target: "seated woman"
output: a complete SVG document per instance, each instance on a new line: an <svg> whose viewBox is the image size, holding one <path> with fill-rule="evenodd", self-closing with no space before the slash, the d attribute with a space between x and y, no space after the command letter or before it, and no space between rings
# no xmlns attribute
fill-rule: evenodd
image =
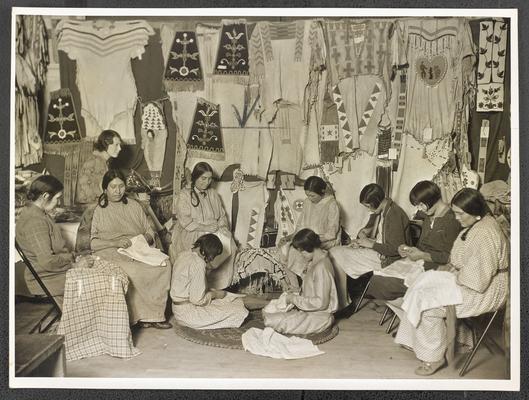
<svg viewBox="0 0 529 400"><path fill-rule="evenodd" d="M197 329L238 328L248 315L248 311L245 307L242 299L238 298L227 300L225 291L208 288L207 279L207 274L219 267L210 264L223 250L221 240L215 234L205 234L196 240L191 250L181 252L174 262L170 295L173 302L172 308L175 319L179 324Z"/></svg>
<svg viewBox="0 0 529 400"><path fill-rule="evenodd" d="M305 267L302 275L303 282L300 294L290 293L286 295L286 305L293 304L295 308L289 311L270 313L263 311L265 326L270 327L280 333L304 335L321 332L331 326L334 320L333 314L338 308L338 297L334 281L333 268L326 251L321 248L321 242L319 236L310 229L303 229L294 235L291 245L300 252L305 261Z"/></svg>
<svg viewBox="0 0 529 400"><path fill-rule="evenodd" d="M461 227L449 205L442 201L440 188L434 183L430 181L421 181L414 186L410 193L410 203L417 207L420 212L425 214L420 237L415 248L401 244L398 249L399 255L404 258L398 261L410 264L417 261L423 260L423 266L425 271L437 268L441 265L447 264L453 244L460 231ZM366 296L372 298L386 300L392 300L403 296L408 288L404 283L404 277L399 278L387 276L380 276L375 273L371 280ZM396 266L397 262L392 264L389 269Z"/></svg>
<svg viewBox="0 0 529 400"><path fill-rule="evenodd" d="M408 217L401 207L385 196L384 190L378 184L369 184L362 189L359 199L361 204L369 209L373 214L371 220L375 221L372 228L364 227L358 234L358 238L352 241L351 245L335 247L330 250L330 255L335 265L344 271L350 277L355 279L366 273L386 267L400 258L398 247L409 243L408 230L409 221Z"/></svg>
<svg viewBox="0 0 529 400"><path fill-rule="evenodd" d="M153 266L132 259L118 252L118 248L126 248L132 246L131 238L142 234L151 246L154 242L154 233L141 206L137 201L127 198L125 191L125 179L122 173L116 170L110 170L105 173L102 183L103 192L94 211L91 230L91 249L98 255L122 268L129 278L130 283L126 298L128 306L131 326L139 322L141 327L153 327L159 329L169 329L172 325L164 320L171 275L171 266Z"/></svg>
<svg viewBox="0 0 529 400"><path fill-rule="evenodd" d="M507 240L498 224L492 216L483 196L476 189L464 188L457 193L452 200L452 210L463 228L453 245L450 256L450 263L438 269L455 274L457 286L462 293L462 303L455 306L456 318L466 318L497 310L504 304L508 293L508 281L509 249ZM431 375L445 365L445 354L448 346L447 333L446 307L441 307L423 311L418 325L414 327L406 318L400 322L396 342L412 348L421 363L415 372L419 375Z"/></svg>
<svg viewBox="0 0 529 400"><path fill-rule="evenodd" d="M112 130L103 130L93 145L93 151L92 156L85 161L81 167L78 174L78 179L76 191L76 202L87 205L90 204L96 204L102 192L101 183L103 176L109 168L112 161L117 158L121 150L121 138L119 134Z"/></svg>
<svg viewBox="0 0 529 400"><path fill-rule="evenodd" d="M28 259L47 288L54 297L58 303L62 303L66 274L67 270L74 266L85 267L92 267L93 259L89 256L81 256L66 248L66 243L62 236L60 229L48 214L56 207L63 191L63 184L53 176L44 175L37 178L32 182L27 195L28 203L21 212L16 222L16 240L24 254ZM32 294L43 295L44 293L28 268L25 272L25 278L28 288Z"/></svg>
<svg viewBox="0 0 529 400"><path fill-rule="evenodd" d="M218 236L223 244L223 254L218 256L214 263L219 267L212 271L208 276L209 287L223 289L231 285L234 273L233 262L233 256L235 252L236 246L229 229L227 217L220 197L216 191L210 187L213 177L213 171L210 165L204 162L200 162L195 165L191 175L191 188L182 190L178 196L176 203L176 223L174 228L170 255L173 262L180 253L191 249L198 238L207 233L212 233Z"/></svg>
<svg viewBox="0 0 529 400"><path fill-rule="evenodd" d="M304 182L304 189L307 197L303 203L303 208L301 213L297 220L295 232L280 239L278 245L281 246L291 241L294 235L302 229L310 229L320 236L321 243L321 247L326 250L340 244L340 221L339 208L336 200L332 193L328 192L328 188L327 184L322 178L315 176L311 176Z"/></svg>
<svg viewBox="0 0 529 400"><path fill-rule="evenodd" d="M121 138L119 134L112 130L103 130L93 145L93 150L92 154L83 164L79 170L76 191L76 203L86 208L85 209L78 229L75 247L77 251L90 250L90 245L91 223L95 207L102 192L101 183L104 175L108 169L112 167L113 162L118 156L121 150Z"/></svg>

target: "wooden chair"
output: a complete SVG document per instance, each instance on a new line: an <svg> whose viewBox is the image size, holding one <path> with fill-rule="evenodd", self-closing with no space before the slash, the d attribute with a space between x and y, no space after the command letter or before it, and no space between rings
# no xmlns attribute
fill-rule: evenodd
<svg viewBox="0 0 529 400"><path fill-rule="evenodd" d="M37 282L46 295L47 299L51 302L51 307L48 311L30 331L29 333L32 334L36 331L39 333L43 333L47 331L55 322L61 318L62 314L61 308L55 300L53 296L39 276L31 263L24 254L19 245L15 240L15 247L24 262L31 273L34 277ZM52 318L48 323L44 325L44 323L54 312L55 314Z"/></svg>

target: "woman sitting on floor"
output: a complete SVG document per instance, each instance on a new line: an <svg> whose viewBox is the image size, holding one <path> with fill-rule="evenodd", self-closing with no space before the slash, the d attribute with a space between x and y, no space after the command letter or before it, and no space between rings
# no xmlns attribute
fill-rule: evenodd
<svg viewBox="0 0 529 400"><path fill-rule="evenodd" d="M334 320L333 313L338 309L338 298L334 280L333 267L326 251L321 248L321 242L319 236L310 229L303 229L294 235L292 242L292 246L299 251L305 262L305 267L302 274L303 282L300 294L289 293L282 295L286 306L293 305L293 308L287 311L269 312L263 310L265 326L270 327L280 333L304 335L321 332L331 326Z"/></svg>
<svg viewBox="0 0 529 400"><path fill-rule="evenodd" d="M415 248L401 244L398 249L399 254L402 258L380 272L387 274L392 270L399 270L399 276L382 276L375 273L370 282L366 297L384 300L392 300L404 296L407 289L405 282L407 269L408 275L414 271L414 267L423 264L420 269L425 271L436 269L441 265L447 264L453 244L460 231L461 227L449 205L442 201L440 188L434 183L430 181L421 181L414 186L410 193L410 203L417 207L419 211L425 214L420 237Z"/></svg>
<svg viewBox="0 0 529 400"><path fill-rule="evenodd" d="M102 258L112 262L122 268L129 278L130 284L126 295L131 325L139 322L141 327L148 328L167 329L171 327L170 323L166 322L165 314L171 275L171 267L167 259L167 266L154 266L138 261L118 252L118 248L129 248L132 244L131 239L142 234L149 245L154 244L154 233L140 204L136 201L127 197L125 193L125 178L119 170L110 170L104 175L102 183L103 192L94 211L91 229L91 249Z"/></svg>
<svg viewBox="0 0 529 400"><path fill-rule="evenodd" d="M454 243L450 257L450 264L440 267L440 271L448 271L455 275L457 286L462 294L462 303L455 306L455 314L457 318L468 318L497 310L504 304L508 291L508 279L509 251L508 242L497 222L492 216L483 196L477 190L466 188L459 191L452 200L452 208L463 229ZM445 357L449 340L447 336L447 311L446 307L423 310L416 328L405 318L400 323L396 339L397 343L413 348L415 354L421 363L415 372L419 375L431 375L446 364ZM412 285L407 293L413 291ZM429 272L430 275L438 272Z"/></svg>
<svg viewBox="0 0 529 400"><path fill-rule="evenodd" d="M342 269L346 274L355 279L366 273L386 267L400 258L398 247L409 243L408 231L409 219L405 212L385 194L381 186L374 184L369 184L362 189L359 199L361 204L370 210L373 214L369 221L374 221L372 228L364 227L358 234L358 238L352 241L351 245L335 247L330 250L330 255L336 267Z"/></svg>
<svg viewBox="0 0 529 400"><path fill-rule="evenodd" d="M66 243L58 226L48 214L56 207L63 191L63 184L53 176L44 175L35 179L32 183L27 194L28 202L20 214L16 222L16 240L24 254L28 259L44 284L58 303L62 304L62 297L64 293L66 271L74 266L83 267L92 267L93 259L88 255L82 256L66 248ZM25 277L28 288L33 295L43 295L44 293L31 273L26 268Z"/></svg>
<svg viewBox="0 0 529 400"><path fill-rule="evenodd" d="M242 299L229 297L225 291L208 288L207 281L207 274L218 267L211 264L214 259L223 252L221 240L215 234L205 234L197 239L193 245L192 249L180 253L174 262L170 294L173 302L172 308L175 319L179 324L197 329L235 328L240 326L248 315L248 311L245 307Z"/></svg>
<svg viewBox="0 0 529 400"><path fill-rule="evenodd" d="M236 250L236 246L229 229L227 217L220 196L211 186L213 178L213 168L205 162L199 162L194 167L191 176L191 188L182 190L179 194L176 201L176 222L174 228L170 253L173 262L180 253L190 250L198 238L207 233L212 233L218 236L223 244L223 254L217 257L214 263L219 266L208 275L209 286L219 289L224 289L232 284L234 272L233 257Z"/></svg>

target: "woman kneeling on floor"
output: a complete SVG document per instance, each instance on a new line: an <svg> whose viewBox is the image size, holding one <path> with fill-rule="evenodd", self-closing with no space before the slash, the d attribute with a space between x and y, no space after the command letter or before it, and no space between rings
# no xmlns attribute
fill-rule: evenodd
<svg viewBox="0 0 529 400"><path fill-rule="evenodd" d="M302 274L303 282L300 294L289 293L284 294L279 298L279 303L284 302L285 311L271 312L269 308L263 311L265 326L270 327L280 333L304 335L321 332L331 326L334 320L333 313L338 309L338 297L334 279L332 263L326 251L321 248L321 242L319 236L313 231L309 229L302 229L293 237L292 246L300 252L305 261L305 270Z"/></svg>
<svg viewBox="0 0 529 400"><path fill-rule="evenodd" d="M205 234L195 241L191 250L181 252L177 257L174 263L170 294L173 302L172 309L176 322L182 325L197 329L235 328L240 326L248 315L248 311L245 307L241 298L235 298L225 291L208 288L207 279L207 274L219 266L210 264L224 250L221 241L215 234Z"/></svg>

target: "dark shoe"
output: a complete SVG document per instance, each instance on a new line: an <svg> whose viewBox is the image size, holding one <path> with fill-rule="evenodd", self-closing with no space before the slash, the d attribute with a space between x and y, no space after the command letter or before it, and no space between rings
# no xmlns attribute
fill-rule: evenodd
<svg viewBox="0 0 529 400"><path fill-rule="evenodd" d="M150 323L153 328L158 329L169 329L173 327L171 323L165 321L163 322L156 322Z"/></svg>

